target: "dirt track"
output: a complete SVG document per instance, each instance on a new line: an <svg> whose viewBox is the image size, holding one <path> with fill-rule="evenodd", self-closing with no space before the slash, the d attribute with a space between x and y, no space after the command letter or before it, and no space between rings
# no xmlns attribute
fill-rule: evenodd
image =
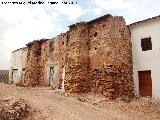
<svg viewBox="0 0 160 120"><path fill-rule="evenodd" d="M11 85L0 83L0 100L9 99L17 99L21 98L25 100L35 109L40 111L40 113L35 114L34 119L49 120L160 120L160 107L159 102L154 102L149 99L142 99L130 101L122 101L100 102L95 102L95 104L94 105L91 100L87 102L84 102L88 100L85 97L83 103L81 100L77 100L77 97L66 97L62 95L60 95L54 94L53 90L51 90L48 88L26 88L18 87Z"/></svg>

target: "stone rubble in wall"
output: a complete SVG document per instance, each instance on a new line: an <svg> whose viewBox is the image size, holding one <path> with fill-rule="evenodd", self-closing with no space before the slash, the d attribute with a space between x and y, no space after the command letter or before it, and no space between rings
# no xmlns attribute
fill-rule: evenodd
<svg viewBox="0 0 160 120"><path fill-rule="evenodd" d="M44 68L45 63L42 63L43 59L42 55L45 55L42 51L41 47L42 43L46 42L46 40L42 40L38 41L34 41L28 44L27 43L28 49L28 53L27 58L26 69L24 75L24 77L22 81L23 81L24 86L29 86L33 87L38 86L43 86L45 81L44 78L44 74L45 66Z"/></svg>
<svg viewBox="0 0 160 120"><path fill-rule="evenodd" d="M133 96L133 79L132 66L133 68L132 58L131 43L129 31L123 18L124 17L114 17L110 15L106 15L89 22L83 22L71 25L69 31L54 38L54 40L45 40L35 41L28 44L28 52L26 70L23 81L26 86L47 86L48 84L46 80L46 65L50 60L50 63L58 65L58 69L55 81L56 81L56 88L61 88L62 80L62 71L65 66L65 88L66 92L76 92L80 93L87 92L92 92L98 94L102 94L106 97L113 99L118 97L129 96ZM52 42L53 46L52 51L50 49Z"/></svg>
<svg viewBox="0 0 160 120"><path fill-rule="evenodd" d="M90 72L91 78L90 78L92 82L91 84L91 88L92 92L104 94L105 96L110 98L110 99L125 95L129 95L129 94L134 95L132 94L133 90L133 86L132 82L133 80L131 71L130 66L132 68L131 52L128 47L130 43L130 39L128 30L126 26L122 17L114 17L110 16L108 20L100 21L94 23L96 24L89 24L89 43L90 47L89 51L90 55ZM126 72L130 71L129 75L126 82L120 82L121 80L125 81L125 78L121 75L127 75L128 73ZM129 69L128 70L128 71L121 72L121 68L124 63L126 66L125 70ZM128 88L127 89L127 93L124 92L124 87ZM131 82L132 83L127 86L126 86L127 82ZM122 29L125 29L123 33L122 35L121 33ZM125 57L126 59L128 55L130 58L123 60ZM129 90L130 86L131 86L130 92ZM119 82L121 84L116 84ZM117 86L121 86L122 87L117 87ZM130 63L127 61L131 61ZM124 49L124 51L121 50Z"/></svg>
<svg viewBox="0 0 160 120"><path fill-rule="evenodd" d="M88 38L87 34L88 30L85 28L86 24L85 23L81 23L76 26L70 29L69 33L69 37L68 42L66 47L66 51L67 55L66 56L66 73L65 77L66 83L65 90L69 92L88 92L89 90L89 79L88 72L89 64L87 42Z"/></svg>

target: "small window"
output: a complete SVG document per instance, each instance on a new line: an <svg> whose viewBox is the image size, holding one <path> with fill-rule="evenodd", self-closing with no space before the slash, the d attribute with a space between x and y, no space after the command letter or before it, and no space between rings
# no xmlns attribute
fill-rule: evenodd
<svg viewBox="0 0 160 120"><path fill-rule="evenodd" d="M141 43L142 51L152 50L152 46L151 37L147 38L145 38L141 39Z"/></svg>

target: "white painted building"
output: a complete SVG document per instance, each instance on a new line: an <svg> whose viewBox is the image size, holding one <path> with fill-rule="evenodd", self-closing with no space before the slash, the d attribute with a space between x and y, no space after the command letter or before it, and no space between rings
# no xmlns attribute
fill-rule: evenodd
<svg viewBox="0 0 160 120"><path fill-rule="evenodd" d="M25 48L21 48L12 52L11 57L10 65L9 76L10 81L12 81L16 83L17 81L22 79L25 69L27 57L28 50L26 46Z"/></svg>
<svg viewBox="0 0 160 120"><path fill-rule="evenodd" d="M141 21L134 23L129 25L129 27L131 34L132 47L133 57L133 72L135 88L135 93L136 95L145 96L151 96L155 98L160 98L160 16L156 16L156 17L151 18Z"/></svg>

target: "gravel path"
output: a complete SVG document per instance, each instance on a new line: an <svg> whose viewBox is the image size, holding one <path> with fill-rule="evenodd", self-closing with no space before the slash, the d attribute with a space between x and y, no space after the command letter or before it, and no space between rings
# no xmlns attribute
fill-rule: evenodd
<svg viewBox="0 0 160 120"><path fill-rule="evenodd" d="M41 119L44 120L160 120L160 107L159 102L156 102L149 99L136 99L131 101L131 102L119 100L106 102L107 101L100 101L96 102L94 99L95 105L92 100L93 99L88 100L88 98L83 98L84 100L83 102L77 99L77 97L66 97L62 95L60 95L54 94L53 90L51 90L48 88L29 88L17 87L13 85L11 85L0 83L0 100L9 99L17 99L21 98L27 101L34 108L35 108L41 112L41 113L37 118L37 120ZM33 118L36 120L36 117Z"/></svg>

